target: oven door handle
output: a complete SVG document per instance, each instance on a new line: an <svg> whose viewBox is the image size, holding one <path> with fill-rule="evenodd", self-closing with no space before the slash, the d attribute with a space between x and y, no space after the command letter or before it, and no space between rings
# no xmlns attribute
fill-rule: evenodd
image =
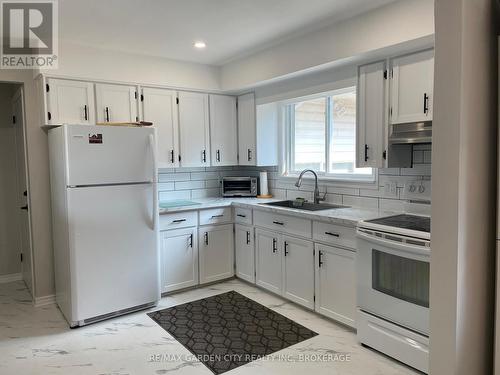
<svg viewBox="0 0 500 375"><path fill-rule="evenodd" d="M410 244L397 242L378 237L371 236L357 229L357 237L374 244L378 244L382 246L385 246L396 249L403 252L416 255L430 257L430 247L423 247ZM417 238L415 241L419 241Z"/></svg>

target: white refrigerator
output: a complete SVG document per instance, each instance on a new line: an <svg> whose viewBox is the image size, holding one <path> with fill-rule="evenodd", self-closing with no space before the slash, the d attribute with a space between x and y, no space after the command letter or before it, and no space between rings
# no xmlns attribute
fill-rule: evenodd
<svg viewBox="0 0 500 375"><path fill-rule="evenodd" d="M57 303L71 327L80 326L121 314L156 305L160 298L158 231L158 202L155 129L151 128L74 125L65 125L49 130L49 143L56 295Z"/></svg>

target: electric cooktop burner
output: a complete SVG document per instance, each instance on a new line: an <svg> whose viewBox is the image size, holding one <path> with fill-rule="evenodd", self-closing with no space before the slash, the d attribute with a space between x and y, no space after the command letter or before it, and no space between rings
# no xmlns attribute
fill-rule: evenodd
<svg viewBox="0 0 500 375"><path fill-rule="evenodd" d="M431 221L430 217L419 216L413 215L403 214L370 220L365 221L367 222L387 226L395 227L405 229L430 233L430 225Z"/></svg>

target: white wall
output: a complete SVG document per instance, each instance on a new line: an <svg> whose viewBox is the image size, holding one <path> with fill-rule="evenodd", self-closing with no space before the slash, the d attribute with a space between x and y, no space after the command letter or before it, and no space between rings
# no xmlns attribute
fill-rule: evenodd
<svg viewBox="0 0 500 375"><path fill-rule="evenodd" d="M330 64L357 56L361 56L394 45L411 40L432 36L434 32L434 0L402 0L322 29L290 40L244 58L225 64L221 70L221 88L225 90L232 90L250 87L260 82L271 80L325 64Z"/></svg>
<svg viewBox="0 0 500 375"><path fill-rule="evenodd" d="M19 256L21 249L18 221L19 208L17 206L17 179L15 127L12 123L12 116L11 101L13 93L13 87L9 85L0 84L0 276L19 273L21 270L21 265Z"/></svg>
<svg viewBox="0 0 500 375"><path fill-rule="evenodd" d="M59 68L54 70L42 70L43 73L69 76L81 78L142 83L146 84L161 85L182 88L219 91L220 87L219 82L219 67L172 60L158 57L143 56L132 53L126 53L66 43L59 46Z"/></svg>
<svg viewBox="0 0 500 375"><path fill-rule="evenodd" d="M434 97L432 188L432 228L430 319L430 375L488 375L492 372L495 241L496 183L497 85L497 55L496 38L493 23L493 0L436 0L435 84Z"/></svg>

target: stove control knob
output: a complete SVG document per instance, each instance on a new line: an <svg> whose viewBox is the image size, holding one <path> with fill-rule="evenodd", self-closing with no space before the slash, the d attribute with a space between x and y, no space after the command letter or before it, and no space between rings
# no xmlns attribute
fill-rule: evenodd
<svg viewBox="0 0 500 375"><path fill-rule="evenodd" d="M419 193L424 193L425 191L425 187L422 185L420 185L418 191L419 189Z"/></svg>
<svg viewBox="0 0 500 375"><path fill-rule="evenodd" d="M416 191L416 186L412 184L412 185L409 186L409 192L410 192L412 193Z"/></svg>

